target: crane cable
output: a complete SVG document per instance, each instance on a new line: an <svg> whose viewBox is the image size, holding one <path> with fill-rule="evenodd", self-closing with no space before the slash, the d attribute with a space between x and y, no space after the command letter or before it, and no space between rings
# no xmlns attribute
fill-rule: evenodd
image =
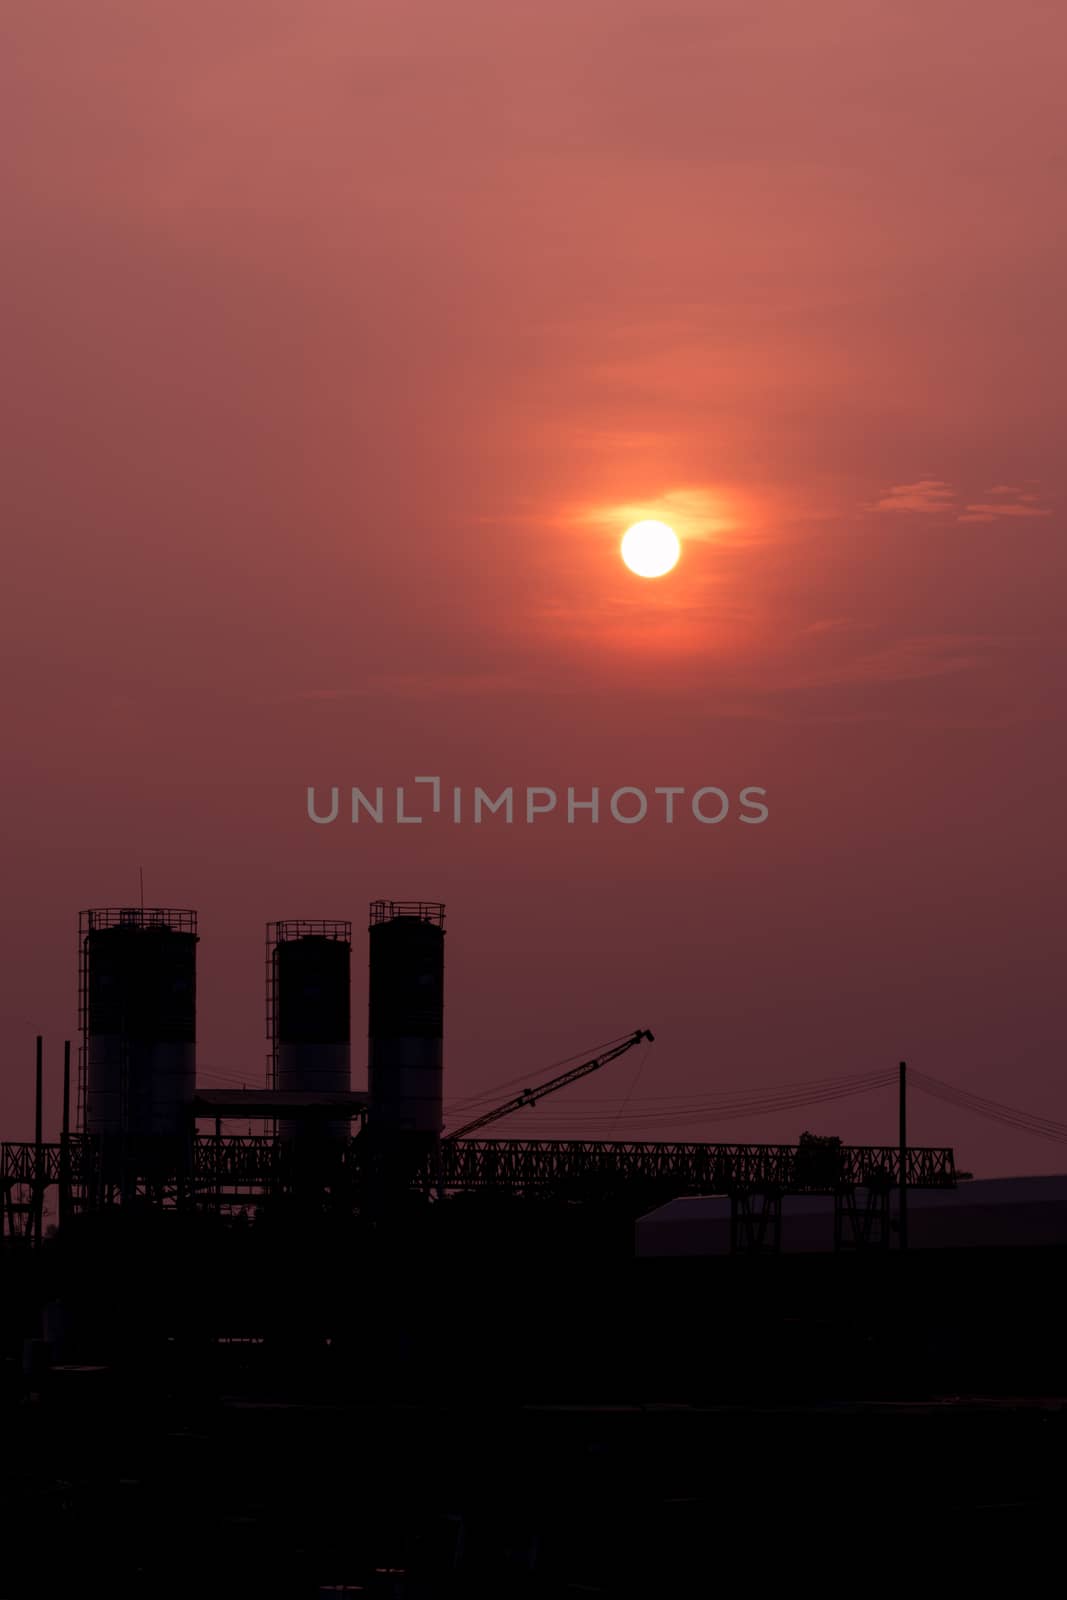
<svg viewBox="0 0 1067 1600"><path fill-rule="evenodd" d="M531 1072L526 1072L498 1083L480 1092L449 1105L449 1115L452 1120L478 1112L486 1102L494 1102L509 1089L530 1085ZM535 1070L540 1074L555 1074L573 1063L594 1059L606 1053L632 1036L628 1033L614 1037L585 1051L580 1051Z"/></svg>
<svg viewBox="0 0 1067 1600"><path fill-rule="evenodd" d="M625 1098L621 1102L611 1129L611 1134L614 1134L615 1128L635 1089L643 1071L649 1054L650 1042L646 1040L635 1072Z"/></svg>

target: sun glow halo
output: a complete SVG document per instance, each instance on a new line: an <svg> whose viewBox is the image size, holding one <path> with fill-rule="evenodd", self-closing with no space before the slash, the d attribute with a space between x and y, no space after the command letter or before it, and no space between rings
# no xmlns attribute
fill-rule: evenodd
<svg viewBox="0 0 1067 1600"><path fill-rule="evenodd" d="M680 540L672 529L662 522L648 520L635 523L626 531L621 543L621 555L625 564L635 575L646 578L660 577L672 570L677 563L681 552Z"/></svg>

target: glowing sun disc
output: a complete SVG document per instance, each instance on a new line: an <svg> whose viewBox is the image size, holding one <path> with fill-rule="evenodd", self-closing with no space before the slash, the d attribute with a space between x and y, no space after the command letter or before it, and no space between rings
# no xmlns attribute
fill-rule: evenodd
<svg viewBox="0 0 1067 1600"><path fill-rule="evenodd" d="M680 541L674 531L664 523L656 521L641 521L630 527L622 538L621 555L626 566L636 575L647 578L659 577L672 570L678 561L681 551Z"/></svg>

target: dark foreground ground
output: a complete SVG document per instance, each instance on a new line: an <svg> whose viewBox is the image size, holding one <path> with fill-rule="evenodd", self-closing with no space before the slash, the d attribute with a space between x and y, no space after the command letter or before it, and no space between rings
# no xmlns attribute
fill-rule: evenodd
<svg viewBox="0 0 1067 1600"><path fill-rule="evenodd" d="M1041 1560L1060 1565L1067 1489L1067 1348L1061 1251L912 1252L905 1256L640 1263L534 1259L508 1266L477 1258L344 1260L280 1248L254 1262L209 1248L182 1263L164 1248L131 1263L128 1240L118 1252L80 1253L79 1269L6 1264L1 1596L280 1596L700 1596L718 1592L957 1593L1001 1581L1022 1594L1045 1591ZM14 1311L63 1287L69 1331L54 1368L24 1377L14 1338L33 1330Z"/></svg>
<svg viewBox="0 0 1067 1600"><path fill-rule="evenodd" d="M6 1428L4 1595L226 1595L314 1597L336 1591L386 1596L704 1596L718 1589L878 1591L886 1579L909 1594L936 1584L953 1592L981 1570L1012 1569L1023 1593L1042 1591L1036 1566L1042 1553L1060 1564L1066 1434L1064 1406L951 1402L758 1410L674 1409L669 1404L613 1409L481 1409L456 1402L441 1407L335 1406L243 1397L169 1414L154 1407L101 1417L93 1405L24 1407Z"/></svg>

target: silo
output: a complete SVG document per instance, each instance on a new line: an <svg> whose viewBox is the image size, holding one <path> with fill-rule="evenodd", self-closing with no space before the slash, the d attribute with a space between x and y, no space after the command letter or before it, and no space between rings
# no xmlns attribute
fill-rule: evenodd
<svg viewBox="0 0 1067 1600"><path fill-rule="evenodd" d="M442 1125L442 1087L444 906L438 903L375 901L370 906L369 1062L370 1125L377 1135L418 1135L431 1140L440 1136Z"/></svg>
<svg viewBox="0 0 1067 1600"><path fill-rule="evenodd" d="M91 909L80 914L82 1062L81 1071L83 1126L86 1133L103 1136L177 1136L187 1132L196 1079L196 969L197 921L196 912L139 907Z"/></svg>
<svg viewBox="0 0 1067 1600"><path fill-rule="evenodd" d="M268 1024L272 1042L273 1087L282 1091L319 1094L348 1093L351 1087L350 971L351 922L316 920L287 920L268 925ZM302 1132L344 1136L351 1131L348 1121L299 1123L291 1119L278 1122L279 1135L290 1139Z"/></svg>

